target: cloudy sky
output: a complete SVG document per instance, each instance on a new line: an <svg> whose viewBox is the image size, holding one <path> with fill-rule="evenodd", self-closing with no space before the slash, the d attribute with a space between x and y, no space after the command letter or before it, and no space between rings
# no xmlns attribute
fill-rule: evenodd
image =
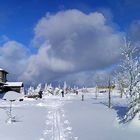
<svg viewBox="0 0 140 140"><path fill-rule="evenodd" d="M22 81L26 84L49 83L53 83L57 84L66 80L69 84L92 86L98 74L103 75L114 68L118 64L120 57L120 49L123 45L123 40L124 36L128 36L135 42L139 43L140 39L140 0L65 0L11 0L4 0L2 3L0 0L0 67L7 70L9 73L9 80Z"/></svg>

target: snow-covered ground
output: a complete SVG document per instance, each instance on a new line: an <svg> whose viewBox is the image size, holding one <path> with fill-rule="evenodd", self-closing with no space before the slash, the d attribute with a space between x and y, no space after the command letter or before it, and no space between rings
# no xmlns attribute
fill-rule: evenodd
<svg viewBox="0 0 140 140"><path fill-rule="evenodd" d="M9 105L10 103L6 101L0 100L0 139L3 140L119 140L117 139L124 140L139 140L140 134L140 123L136 120L126 124L119 123L119 119L124 116L126 109L127 111L126 104L127 104L126 99L120 99L118 95L113 94L112 99L112 107L110 110L107 105L108 98L106 93L100 93L99 97L96 100L94 93L84 93L84 101L81 101L81 94L77 95L73 94L68 94L63 98L60 96L46 96L41 99L36 100L34 99L26 99L22 102L14 102L12 112L13 118L15 115L15 121L11 124L7 123L8 117Z"/></svg>

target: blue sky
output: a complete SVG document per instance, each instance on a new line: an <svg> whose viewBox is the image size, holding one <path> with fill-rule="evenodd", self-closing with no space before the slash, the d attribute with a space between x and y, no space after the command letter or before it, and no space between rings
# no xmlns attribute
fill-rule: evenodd
<svg viewBox="0 0 140 140"><path fill-rule="evenodd" d="M140 5L140 1L138 0L84 0L53 0L11 0L3 0L5 1L0 1L0 35L5 35L12 39L19 41L27 45L29 45L30 40L33 36L33 29L36 24L40 18L44 16L47 12L54 13L55 13L61 10L72 9L78 9L84 12L89 13L87 12L99 11L103 12L106 15L111 14L111 15L113 19L114 23L116 23L120 29L121 30L126 30L129 25L135 20L138 20L140 17L140 11L139 13Z"/></svg>
<svg viewBox="0 0 140 140"><path fill-rule="evenodd" d="M0 2L0 66L11 72L11 77L8 79L23 80L26 82L35 84L41 82L55 82L67 80L71 83L75 83L81 85L90 85L95 82L96 73L102 74L106 73L105 71L115 66L119 60L119 52L118 48L120 47L122 36L129 34L132 39L139 42L140 28L140 0L66 0L5 0ZM104 50L104 54L100 53ZM17 72L11 68L15 68Z"/></svg>

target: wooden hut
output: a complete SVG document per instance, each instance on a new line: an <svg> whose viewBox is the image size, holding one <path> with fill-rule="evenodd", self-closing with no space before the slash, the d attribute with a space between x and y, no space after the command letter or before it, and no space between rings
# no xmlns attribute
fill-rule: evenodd
<svg viewBox="0 0 140 140"><path fill-rule="evenodd" d="M1 68L0 69L0 92L15 91L20 93L22 88L24 87L23 82L8 82L7 80L7 76L8 72L5 70Z"/></svg>

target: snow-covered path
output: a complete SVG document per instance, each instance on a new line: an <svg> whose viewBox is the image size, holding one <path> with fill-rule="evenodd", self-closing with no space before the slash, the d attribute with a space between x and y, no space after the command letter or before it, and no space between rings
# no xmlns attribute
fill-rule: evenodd
<svg viewBox="0 0 140 140"><path fill-rule="evenodd" d="M6 124L7 117L6 112L8 109L9 103L4 101L0 101L0 139L5 140L116 140L120 139L135 140L139 140L140 133L138 125L134 124L120 125L117 120L117 112L118 106L121 107L119 103L121 98L115 97L111 100L116 104L116 108L109 109L104 102L107 102L107 98L102 96L95 100L93 94L85 94L85 100L81 102L81 95L70 94L63 98L59 96L47 96L46 98L35 100L26 100L22 102L15 102L13 105L13 110L12 112L15 117L17 121L12 124Z"/></svg>
<svg viewBox="0 0 140 140"><path fill-rule="evenodd" d="M61 98L56 97L49 99L49 98L44 101L44 103L40 103L37 105L41 106L45 106L46 107L48 111L47 112L45 124L46 124L46 128L43 131L43 137L39 139L42 140L72 140L76 139L72 136L72 129L70 125L69 120L66 119L65 111L64 111L63 107L65 104L65 103Z"/></svg>

